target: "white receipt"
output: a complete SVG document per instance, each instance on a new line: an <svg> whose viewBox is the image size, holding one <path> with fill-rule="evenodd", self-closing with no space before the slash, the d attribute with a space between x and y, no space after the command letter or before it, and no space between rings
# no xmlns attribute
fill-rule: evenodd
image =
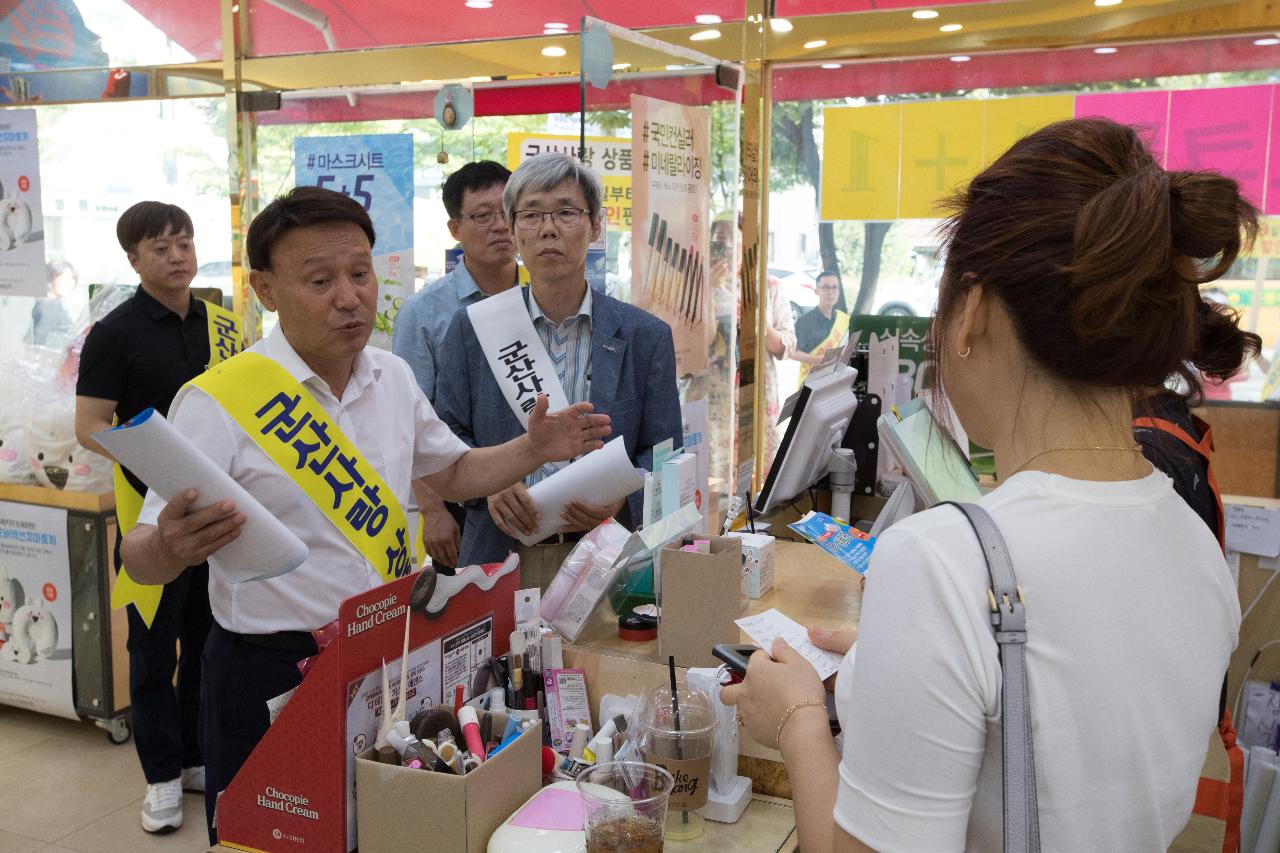
<svg viewBox="0 0 1280 853"><path fill-rule="evenodd" d="M811 643L804 627L775 609L771 609L759 614L736 620L736 624L762 649L768 653L775 638L780 637L814 667L820 679L824 680L836 673L843 659L840 654L819 649Z"/></svg>
<svg viewBox="0 0 1280 853"><path fill-rule="evenodd" d="M265 579L286 573L300 565L309 553L306 545L291 531L157 412L137 423L95 433L92 437L167 502L191 487L199 491L194 511L224 500L231 500L239 511L247 516L239 537L215 552L220 567L234 583Z"/></svg>
<svg viewBox="0 0 1280 853"><path fill-rule="evenodd" d="M541 525L531 534L518 537L523 544L532 545L546 539L564 524L560 516L567 504L576 498L598 506L610 505L643 487L644 478L634 467L628 455L622 436L610 440L602 449L590 452L530 488L528 493L542 516Z"/></svg>

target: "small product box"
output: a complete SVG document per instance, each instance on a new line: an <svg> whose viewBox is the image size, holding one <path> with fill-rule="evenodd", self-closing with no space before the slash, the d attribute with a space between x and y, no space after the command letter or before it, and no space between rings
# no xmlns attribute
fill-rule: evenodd
<svg viewBox="0 0 1280 853"><path fill-rule="evenodd" d="M664 517L672 514L685 505L692 504L701 512L704 497L698 487L698 458L695 454L683 453L666 460L662 465L661 480L661 512Z"/></svg>
<svg viewBox="0 0 1280 853"><path fill-rule="evenodd" d="M755 534L743 531L738 531L727 534L742 541L743 560L741 592L752 599L762 598L773 589L775 569L775 537L765 534Z"/></svg>
<svg viewBox="0 0 1280 853"><path fill-rule="evenodd" d="M409 850L431 850L440 853L484 853L491 835L541 787L541 727L536 725L524 731L512 744L464 776L379 763L372 748L357 756L357 821L361 853L390 853ZM493 731L502 731L506 724L506 714L494 714ZM438 705L450 711L452 706Z"/></svg>

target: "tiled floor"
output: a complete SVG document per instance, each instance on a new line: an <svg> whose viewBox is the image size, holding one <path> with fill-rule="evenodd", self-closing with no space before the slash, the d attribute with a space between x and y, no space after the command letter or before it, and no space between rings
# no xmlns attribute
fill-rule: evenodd
<svg viewBox="0 0 1280 853"><path fill-rule="evenodd" d="M110 744L104 731L91 724L50 717L0 706L0 850L4 853L171 853L195 853L208 850L201 795L184 795L184 826L176 832L165 836L150 836L142 830L139 817L145 782L132 741L120 746Z"/></svg>

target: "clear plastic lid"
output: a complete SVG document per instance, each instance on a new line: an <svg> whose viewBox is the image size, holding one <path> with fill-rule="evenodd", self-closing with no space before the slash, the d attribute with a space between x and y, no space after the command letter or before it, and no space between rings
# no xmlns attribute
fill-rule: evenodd
<svg viewBox="0 0 1280 853"><path fill-rule="evenodd" d="M642 740L696 740L709 738L716 728L717 722L712 702L705 692L684 682L678 682L674 703L669 683L647 690L637 714L636 725Z"/></svg>

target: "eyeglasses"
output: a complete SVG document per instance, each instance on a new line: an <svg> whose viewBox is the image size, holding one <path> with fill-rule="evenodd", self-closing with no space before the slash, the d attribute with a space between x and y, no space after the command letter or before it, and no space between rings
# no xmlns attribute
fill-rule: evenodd
<svg viewBox="0 0 1280 853"><path fill-rule="evenodd" d="M819 285L816 290L823 291L837 292L840 290L840 286L837 284L833 284L829 285Z"/></svg>
<svg viewBox="0 0 1280 853"><path fill-rule="evenodd" d="M541 227L547 217L551 217L556 225L566 229L573 229L579 225L586 210L566 207L552 211L526 210L515 211L515 222L517 227L523 230L535 230Z"/></svg>
<svg viewBox="0 0 1280 853"><path fill-rule="evenodd" d="M468 219L480 228L486 228L492 225L496 218L500 218L503 222L507 221L505 213L501 211L485 211L477 214L460 214L459 219Z"/></svg>

